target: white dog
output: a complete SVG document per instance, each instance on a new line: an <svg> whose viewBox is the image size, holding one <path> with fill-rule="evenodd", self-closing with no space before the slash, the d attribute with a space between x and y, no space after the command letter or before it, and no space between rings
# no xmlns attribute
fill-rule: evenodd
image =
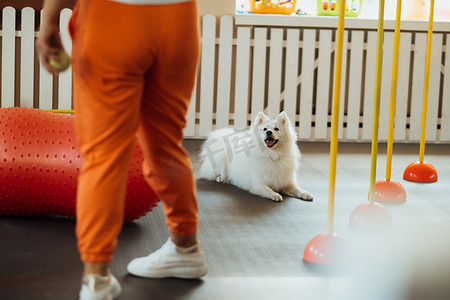
<svg viewBox="0 0 450 300"><path fill-rule="evenodd" d="M247 190L251 193L277 201L282 201L283 197L278 193L282 193L308 201L312 201L313 197L310 193L300 188L296 182L296 174L299 168L301 154L296 142L297 136L285 112L280 113L275 119L271 119L260 111L250 129L239 131L229 128L212 131L202 146L201 153L202 164L198 172L199 178L232 184L243 189Z"/></svg>

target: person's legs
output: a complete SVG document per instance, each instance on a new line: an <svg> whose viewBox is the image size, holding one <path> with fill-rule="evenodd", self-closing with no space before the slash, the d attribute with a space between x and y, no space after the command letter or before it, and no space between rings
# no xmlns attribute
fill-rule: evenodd
<svg viewBox="0 0 450 300"><path fill-rule="evenodd" d="M139 8L102 0L98 1L80 0L77 17L70 22L74 40L73 46L74 95L75 101L77 138L83 158L83 164L78 183L77 198L77 221L76 230L81 258L85 265L84 275L93 274L104 275L115 250L117 237L122 227L124 206L128 169L140 117L140 108L143 91L145 74L152 61L150 50L142 47L140 31L139 18L149 18L141 13L139 17L135 14Z"/></svg>
<svg viewBox="0 0 450 300"><path fill-rule="evenodd" d="M122 225L127 174L135 133L141 117L139 135L146 161L143 166L146 178L162 202L173 241L183 247L196 244L197 210L195 183L189 158L182 146L182 130L185 125L185 118L195 79L199 50L198 19L195 2L174 5L146 6L126 5L105 0L90 1L81 0L77 18L70 22L74 38L73 52L74 88L77 130L77 136L84 162L79 178L77 197L77 233L79 250L85 266L84 275L94 274L105 275L115 249L117 237Z"/></svg>
<svg viewBox="0 0 450 300"><path fill-rule="evenodd" d="M186 115L194 86L199 54L199 29L196 2L170 6L162 6L157 8L165 23L161 29L154 63L148 74L141 110L141 122L138 132L138 138L144 154L143 173L147 181L163 204L167 224L171 234L170 240L165 243L162 248L146 257L133 260L128 266L128 271L134 275L153 278L168 277L197 278L206 274L206 267L200 245L197 243L198 211L195 181L192 166L188 155L182 145L184 127L186 123Z"/></svg>
<svg viewBox="0 0 450 300"><path fill-rule="evenodd" d="M141 108L141 122L138 135L143 150L145 161L143 167L144 176L162 202L173 241L177 244L191 246L196 240L195 234L197 229L197 205L195 181L192 166L188 155L182 146L183 132L186 122L186 116L194 86L199 55L199 31L197 11L195 2L176 5L161 6L157 9L164 22L158 37L155 61L146 78L146 85Z"/></svg>

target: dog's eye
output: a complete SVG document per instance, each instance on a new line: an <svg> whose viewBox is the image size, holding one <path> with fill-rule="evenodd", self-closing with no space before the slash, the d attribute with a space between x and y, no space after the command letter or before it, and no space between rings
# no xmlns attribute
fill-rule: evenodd
<svg viewBox="0 0 450 300"><path fill-rule="evenodd" d="M277 127L274 128L275 131L279 131L279 128Z"/></svg>
<svg viewBox="0 0 450 300"><path fill-rule="evenodd" d="M263 131L267 131L267 128L264 128Z"/></svg>

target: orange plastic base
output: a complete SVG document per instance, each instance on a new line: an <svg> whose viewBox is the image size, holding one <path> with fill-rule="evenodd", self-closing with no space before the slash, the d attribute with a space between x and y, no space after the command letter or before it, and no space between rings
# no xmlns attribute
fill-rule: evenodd
<svg viewBox="0 0 450 300"><path fill-rule="evenodd" d="M400 183L392 179L388 180L384 179L376 182L375 187L375 201L380 202L384 202L397 203L406 201L406 192L404 188Z"/></svg>
<svg viewBox="0 0 450 300"><path fill-rule="evenodd" d="M347 245L344 239L334 233L332 234L323 233L316 236L310 240L305 249L303 259L308 262L316 264L325 265L341 265L345 262L345 258L347 253L346 249Z"/></svg>
<svg viewBox="0 0 450 300"><path fill-rule="evenodd" d="M402 177L406 180L418 182L436 182L438 179L437 171L436 170L430 163L424 162L416 161L407 166Z"/></svg>
<svg viewBox="0 0 450 300"><path fill-rule="evenodd" d="M388 210L381 204L375 202L371 203L369 202L358 205L353 211L350 217L350 226L351 228L367 232L382 232L390 230L392 227L392 218Z"/></svg>

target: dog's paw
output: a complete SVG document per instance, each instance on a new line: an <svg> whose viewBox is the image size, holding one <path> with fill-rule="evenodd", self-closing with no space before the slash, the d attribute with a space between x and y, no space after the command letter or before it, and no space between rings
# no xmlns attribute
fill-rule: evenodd
<svg viewBox="0 0 450 300"><path fill-rule="evenodd" d="M284 191L287 195L298 198L305 201L313 201L314 197L313 195L306 191L294 185L291 185L290 188L285 189Z"/></svg>
<svg viewBox="0 0 450 300"><path fill-rule="evenodd" d="M216 177L216 182L221 183L223 182L222 178L220 175Z"/></svg>
<svg viewBox="0 0 450 300"><path fill-rule="evenodd" d="M313 195L308 192L304 191L301 194L300 192L299 198L306 201L313 201L314 197Z"/></svg>
<svg viewBox="0 0 450 300"><path fill-rule="evenodd" d="M278 193L274 193L272 197L272 200L275 202L279 202L283 201L283 197L279 194Z"/></svg>

